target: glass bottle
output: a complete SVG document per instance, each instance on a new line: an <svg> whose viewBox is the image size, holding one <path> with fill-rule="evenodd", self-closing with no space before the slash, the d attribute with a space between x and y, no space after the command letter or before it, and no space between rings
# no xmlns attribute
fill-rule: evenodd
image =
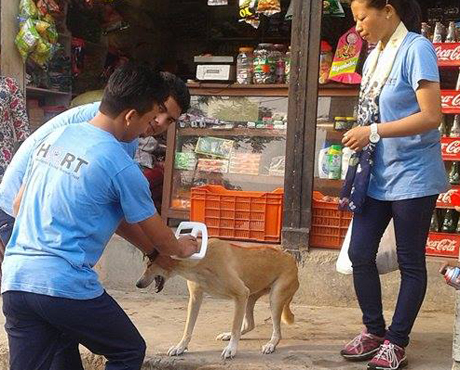
<svg viewBox="0 0 460 370"><path fill-rule="evenodd" d="M448 176L449 182L452 185L460 185L460 181L459 162L453 162Z"/></svg>
<svg viewBox="0 0 460 370"><path fill-rule="evenodd" d="M441 22L436 22L436 23L433 36L433 43L441 43L443 42L442 38L443 32L443 26Z"/></svg>
<svg viewBox="0 0 460 370"><path fill-rule="evenodd" d="M445 117L443 114L442 119L440 125L438 127L439 132L441 137L447 137L448 135L446 122Z"/></svg>
<svg viewBox="0 0 460 370"><path fill-rule="evenodd" d="M239 49L239 53L237 57L237 83L246 85L252 84L253 78L253 47L242 47Z"/></svg>
<svg viewBox="0 0 460 370"><path fill-rule="evenodd" d="M457 40L456 33L456 29L455 22L450 21L449 24L448 30L445 42L448 43L455 43Z"/></svg>
<svg viewBox="0 0 460 370"><path fill-rule="evenodd" d="M449 137L460 137L460 117L459 115L455 115L454 120L452 126L450 130Z"/></svg>
<svg viewBox="0 0 460 370"><path fill-rule="evenodd" d="M458 219L458 215L456 211L452 209L448 209L447 211L441 228L442 232L450 233L454 233L456 231L457 227Z"/></svg>
<svg viewBox="0 0 460 370"><path fill-rule="evenodd" d="M432 216L430 224L430 228L429 230L433 232L439 232L440 230L439 220L437 210L435 209Z"/></svg>

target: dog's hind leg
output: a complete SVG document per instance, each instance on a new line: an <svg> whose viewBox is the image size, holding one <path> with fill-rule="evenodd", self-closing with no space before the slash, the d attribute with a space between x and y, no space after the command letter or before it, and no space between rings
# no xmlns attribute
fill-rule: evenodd
<svg viewBox="0 0 460 370"><path fill-rule="evenodd" d="M254 313L254 308L256 303L259 298L268 293L269 289L267 289L251 295L249 296L243 323L241 331L241 335L246 334L251 331L255 328ZM231 339L231 332L224 332L217 336L215 340L228 341Z"/></svg>
<svg viewBox="0 0 460 370"><path fill-rule="evenodd" d="M187 281L188 288L190 297L189 296L189 300L186 323L182 339L177 345L171 347L168 351L168 356L177 356L183 354L187 349L189 343L191 339L193 331L197 318L202 301L203 297L203 291L199 285L191 281Z"/></svg>
<svg viewBox="0 0 460 370"><path fill-rule="evenodd" d="M242 324L247 305L249 294L249 290L239 278L233 285L231 288L232 294L234 300L235 308L230 342L229 343L222 353L222 357L225 359L234 357L237 351L238 344L241 334Z"/></svg>
<svg viewBox="0 0 460 370"><path fill-rule="evenodd" d="M272 336L269 342L262 347L262 353L267 354L273 353L275 351L276 347L281 339L281 325L280 327L281 316L285 305L288 304L297 290L299 285L297 278L293 281L291 278L287 281L280 278L272 287L270 295L270 305L273 328Z"/></svg>

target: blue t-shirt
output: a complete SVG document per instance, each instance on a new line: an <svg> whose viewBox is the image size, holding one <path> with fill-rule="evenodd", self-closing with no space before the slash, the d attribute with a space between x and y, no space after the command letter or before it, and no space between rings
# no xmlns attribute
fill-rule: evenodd
<svg viewBox="0 0 460 370"><path fill-rule="evenodd" d="M103 294L103 289L93 268L99 259L107 243L123 218L129 223L137 223L154 215L156 211L152 201L148 183L138 166L128 155L113 135L88 123L80 123L59 128L39 142L33 150L24 180L25 188L18 215L5 254L3 265L2 292L14 290L75 299L91 299Z"/></svg>
<svg viewBox="0 0 460 370"><path fill-rule="evenodd" d="M448 188L447 176L441 155L440 136L437 128L427 132L412 136L391 138L382 138L377 145L374 155L374 163L368 191L369 196L378 200L391 201L429 196L445 192ZM432 44L425 38L415 33L409 32L399 49L393 68L380 96L380 114L381 124L401 119L421 111L416 97L416 91L419 87L419 83L423 80L439 82L439 73L436 54Z"/></svg>
<svg viewBox="0 0 460 370"><path fill-rule="evenodd" d="M59 128L74 123L86 122L95 117L99 109L100 102L96 102L77 107L66 111L48 121L37 130L23 143L14 156L6 171L0 184L0 208L9 215L13 217L12 206L13 202L21 186L23 179L31 153L36 144L49 134ZM129 155L133 158L138 146L138 141L137 139L129 143L121 143Z"/></svg>

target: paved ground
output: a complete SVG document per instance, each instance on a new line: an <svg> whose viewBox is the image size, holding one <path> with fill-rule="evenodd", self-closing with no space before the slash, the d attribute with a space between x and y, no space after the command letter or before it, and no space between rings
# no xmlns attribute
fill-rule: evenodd
<svg viewBox="0 0 460 370"><path fill-rule="evenodd" d="M273 355L262 355L259 350L269 339L271 332L271 323L267 301L259 302L256 307L256 329L241 340L236 359L224 361L220 359L220 354L226 343L215 341L215 337L220 333L229 329L232 317L233 307L232 302L205 298L188 354L177 358L166 357L165 353L170 346L177 343L181 337L185 320L187 299L183 297L156 295L149 293L124 293L115 291L111 293L131 317L147 341L148 353L143 370L163 369L192 370L218 370L222 369L241 370L302 370L306 369L365 370L365 363L348 363L339 356L340 347L361 330L359 310L352 308L322 308L294 305L293 310L297 321L291 326L283 326L283 339ZM425 311L420 316L414 328L411 345L408 350L409 370L450 370L453 316L449 314ZM0 370L7 370L7 347L5 335L2 330L0 337ZM100 359L85 352L86 370L103 370L103 361ZM5 319L0 315L0 326Z"/></svg>

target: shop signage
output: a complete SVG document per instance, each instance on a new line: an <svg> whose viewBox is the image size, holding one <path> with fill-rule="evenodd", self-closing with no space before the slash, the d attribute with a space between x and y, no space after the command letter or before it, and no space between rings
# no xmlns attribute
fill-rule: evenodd
<svg viewBox="0 0 460 370"><path fill-rule="evenodd" d="M444 233L430 232L427 242L426 249L426 255L436 256L451 257L458 258L459 254L460 238L460 234L452 234Z"/></svg>
<svg viewBox="0 0 460 370"><path fill-rule="evenodd" d="M438 59L438 65L441 67L445 67L460 66L460 43L435 43L434 45Z"/></svg>
<svg viewBox="0 0 460 370"><path fill-rule="evenodd" d="M460 137L458 138L442 137L441 140L441 148L443 160L458 161L460 161Z"/></svg>
<svg viewBox="0 0 460 370"><path fill-rule="evenodd" d="M452 90L441 90L442 106L442 110L444 114L460 114L460 91Z"/></svg>

